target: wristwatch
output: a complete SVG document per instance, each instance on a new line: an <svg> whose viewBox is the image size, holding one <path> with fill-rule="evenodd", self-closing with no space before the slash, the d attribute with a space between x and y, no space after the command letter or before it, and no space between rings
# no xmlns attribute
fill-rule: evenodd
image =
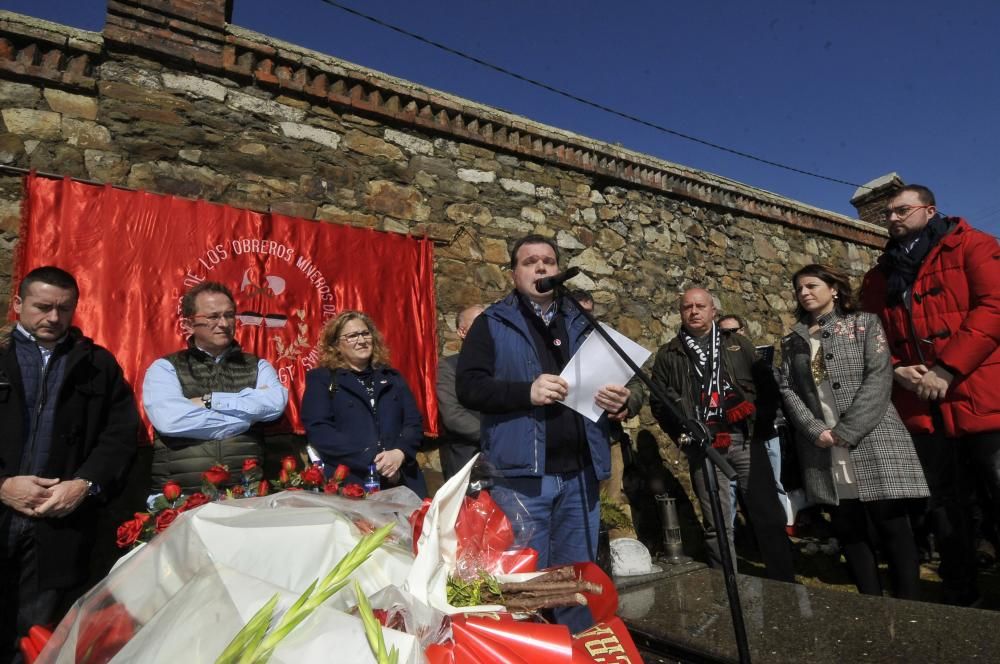
<svg viewBox="0 0 1000 664"><path fill-rule="evenodd" d="M87 484L87 496L94 496L98 495L101 491L100 485L90 480L80 477L74 479L77 479L83 481Z"/></svg>
<svg viewBox="0 0 1000 664"><path fill-rule="evenodd" d="M200 397L206 409L211 409L212 403L212 393L207 393Z"/></svg>

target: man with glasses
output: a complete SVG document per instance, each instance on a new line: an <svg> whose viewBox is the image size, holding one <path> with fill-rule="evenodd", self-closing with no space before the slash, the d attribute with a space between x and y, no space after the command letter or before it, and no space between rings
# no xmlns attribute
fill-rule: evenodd
<svg viewBox="0 0 1000 664"><path fill-rule="evenodd" d="M887 336L895 373L893 402L911 433L932 494L926 515L942 558L940 570L946 602L965 606L977 602L976 560L970 516L977 469L989 490L994 521L1000 517L1000 400L997 390L1000 378L1000 246L994 236L972 228L965 219L939 215L932 191L921 185L907 185L895 194L884 213L891 239L876 266L865 275L861 294L863 309L879 314Z"/></svg>
<svg viewBox="0 0 1000 664"><path fill-rule="evenodd" d="M260 457L262 440L257 424L280 418L289 397L272 366L265 360L243 351L235 340L236 306L230 290L217 282L203 282L188 291L181 300L181 327L188 336L188 348L156 360L147 370L143 384L143 405L155 432L151 494L159 493L167 480L177 481L186 493L198 491L202 483L202 473L215 464L227 465L234 482L239 482L243 460Z"/></svg>

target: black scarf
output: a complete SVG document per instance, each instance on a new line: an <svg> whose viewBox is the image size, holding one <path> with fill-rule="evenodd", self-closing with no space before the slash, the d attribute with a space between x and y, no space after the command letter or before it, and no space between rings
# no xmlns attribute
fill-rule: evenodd
<svg viewBox="0 0 1000 664"><path fill-rule="evenodd" d="M713 323L708 354L699 344L697 340L682 328L679 335L686 353L692 362L695 372L701 383L697 397L696 414L705 423L713 437L712 446L718 448L730 447L731 441L730 427L755 413L754 405L740 397L733 388L721 358L721 339L718 327Z"/></svg>
<svg viewBox="0 0 1000 664"><path fill-rule="evenodd" d="M909 237L890 241L880 261L883 270L887 276L887 305L893 306L902 302L904 294L912 287L924 259L936 245L954 226L954 220L936 214L921 230L915 240ZM910 246L908 252L906 246Z"/></svg>

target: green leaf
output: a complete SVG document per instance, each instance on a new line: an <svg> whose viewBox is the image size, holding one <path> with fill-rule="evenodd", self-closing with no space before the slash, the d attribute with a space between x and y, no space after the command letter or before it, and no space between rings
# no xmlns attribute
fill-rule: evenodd
<svg viewBox="0 0 1000 664"><path fill-rule="evenodd" d="M223 652L216 660L216 664L233 664L243 661L240 656L255 650L264 638L271 620L280 595L276 594L258 610L258 611L237 634Z"/></svg>

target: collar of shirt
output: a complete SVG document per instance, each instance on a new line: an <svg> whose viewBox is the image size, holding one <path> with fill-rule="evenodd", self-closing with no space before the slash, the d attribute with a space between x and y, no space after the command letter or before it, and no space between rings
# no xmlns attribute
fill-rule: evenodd
<svg viewBox="0 0 1000 664"><path fill-rule="evenodd" d="M534 312L546 325L550 325L558 310L555 299L554 298L544 310L542 306L531 300L528 300Z"/></svg>
<svg viewBox="0 0 1000 664"><path fill-rule="evenodd" d="M37 343L37 338L25 329L20 322L18 322L16 328L23 336L33 343L35 343L40 352L43 366L46 366L56 347L64 341L68 335L61 337L52 348L47 348Z"/></svg>

